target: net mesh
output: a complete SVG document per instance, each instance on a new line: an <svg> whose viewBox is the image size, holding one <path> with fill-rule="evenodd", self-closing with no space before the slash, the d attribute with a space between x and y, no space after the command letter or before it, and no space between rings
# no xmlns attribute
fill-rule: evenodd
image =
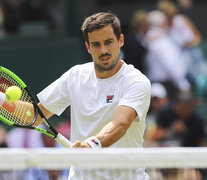
<svg viewBox="0 0 207 180"><path fill-rule="evenodd" d="M25 126L32 124L34 120L35 114L35 110L33 105L34 101L32 97L29 95L27 90L22 87L20 83L14 78L9 75L5 72L0 69L0 92L1 94L5 93L6 89L12 86L16 86L20 88L22 92L22 94L20 100L15 102L4 102L0 102L1 106L0 107L0 113L2 117L13 122L20 125ZM0 99L0 101L2 101L2 99ZM0 96L1 98L3 95Z"/></svg>
<svg viewBox="0 0 207 180"><path fill-rule="evenodd" d="M91 179L96 180L125 180L144 179L140 176L135 176L141 172L139 170L144 167L151 180L202 180L207 178L206 174L207 162L207 148L146 148L138 149L133 148L127 149L123 148L119 149L110 149L106 148L100 149L73 149L51 148L42 148L40 149L0 149L0 179L5 180L9 179L12 180L24 179L31 180L40 179L57 180L68 180L69 169L72 170L74 166L75 168L76 179L85 180Z"/></svg>

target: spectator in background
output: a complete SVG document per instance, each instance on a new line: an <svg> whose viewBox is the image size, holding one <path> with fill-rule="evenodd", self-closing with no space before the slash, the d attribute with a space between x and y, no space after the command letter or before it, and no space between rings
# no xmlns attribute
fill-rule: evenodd
<svg viewBox="0 0 207 180"><path fill-rule="evenodd" d="M30 129L17 128L13 128L8 132L7 137L7 141L9 149L10 148L31 148L44 147L44 144L40 133L35 131L30 130Z"/></svg>
<svg viewBox="0 0 207 180"><path fill-rule="evenodd" d="M186 76L187 72L184 62L183 64L184 59L183 55L181 51L171 40L166 33L167 29L167 22L165 14L160 11L156 10L149 13L148 17L148 21L150 26L145 38L147 43L147 53L146 57L147 69L147 75L151 82L157 82L163 84L167 90L168 96L170 99L174 99L177 91L188 91L192 88Z"/></svg>
<svg viewBox="0 0 207 180"><path fill-rule="evenodd" d="M151 101L150 110L155 113L156 113L167 104L169 100L168 100L166 88L161 84L157 83L152 83L151 88Z"/></svg>
<svg viewBox="0 0 207 180"><path fill-rule="evenodd" d="M131 20L130 28L128 34L126 35L125 42L125 46L123 46L124 60L126 63L131 64L132 64L143 73L147 72L146 71L145 59L146 50L145 46L144 37L148 29L148 24L147 20L148 12L143 10L139 10L135 12Z"/></svg>
<svg viewBox="0 0 207 180"><path fill-rule="evenodd" d="M167 18L168 28L168 33L171 38L176 45L181 49L185 56L186 61L186 65L188 68L188 76L192 83L194 84L196 80L199 75L207 75L207 65L202 51L199 46L200 42L201 42L202 38L200 33L194 24L190 19L190 18L182 14L179 14L177 6L172 2L168 0L162 0L160 1L159 1L157 6L159 10L160 10L165 14Z"/></svg>
<svg viewBox="0 0 207 180"><path fill-rule="evenodd" d="M47 10L47 19L50 31L56 31L62 29L64 25L63 10L64 9L60 9L64 7L62 6L61 2L63 1L59 0L47 0L47 6L46 4Z"/></svg>
<svg viewBox="0 0 207 180"><path fill-rule="evenodd" d="M18 35L22 30L22 26L26 23L37 22L46 22L46 23L48 27L48 31L55 31L59 30L64 27L63 26L63 19L61 11L61 5L60 0L1 0L0 3L0 38L6 36L11 36Z"/></svg>
<svg viewBox="0 0 207 180"><path fill-rule="evenodd" d="M17 35L19 33L21 24L23 19L22 13L21 11L21 7L22 3L26 0L2 0L0 3L1 8L2 10L3 26L5 30L6 35Z"/></svg>
<svg viewBox="0 0 207 180"><path fill-rule="evenodd" d="M21 128L12 128L9 132L8 130L7 140L8 148L33 148L44 147L43 142L41 137L41 133L27 129ZM48 176L42 175L45 174L47 175L46 171L44 172L38 169L30 168L32 169L25 170L19 171L21 170L16 170L10 171L8 175L6 177L9 179L13 179L13 177L17 177L17 180L34 180L38 179L39 177L39 180L49 180ZM35 175L33 174L36 174L36 179L35 179Z"/></svg>
<svg viewBox="0 0 207 180"><path fill-rule="evenodd" d="M62 178L65 179L67 179L68 175L68 171L66 175L65 174L64 175L62 170L46 170L42 172L45 174L45 178L49 178L49 180L58 180ZM48 148L52 148L56 147L56 141L50 137L44 134L41 134L42 139L43 141L44 147ZM33 171L33 173L30 173L30 177L32 175L31 179L29 179L29 180L39 180L38 178L36 179L35 176L36 169L32 169ZM28 180L28 179L26 176L25 179L26 180ZM39 173L41 174L41 170Z"/></svg>
<svg viewBox="0 0 207 180"><path fill-rule="evenodd" d="M71 108L69 107L62 113L64 114L62 114L65 120L64 120L57 124L56 129L57 131L69 140L70 140L71 126ZM64 147L62 146L58 143L56 143L56 146L59 147Z"/></svg>
<svg viewBox="0 0 207 180"><path fill-rule="evenodd" d="M4 24L4 17L3 8L0 2L0 39L2 39L6 37L5 29Z"/></svg>
<svg viewBox="0 0 207 180"><path fill-rule="evenodd" d="M147 125L146 124L145 138L144 136L145 142L145 146L157 146L157 145L154 138L156 135L155 136L156 130L156 123L157 113L165 106L169 103L169 99L168 98L166 89L162 84L158 83L152 83L151 86L151 101L149 113L148 113L146 121Z"/></svg>
<svg viewBox="0 0 207 180"><path fill-rule="evenodd" d="M201 36L198 30L190 19L186 16L182 14L178 14L178 9L176 5L172 2L168 0L160 0L157 5L158 9L162 11L166 15L169 28L169 33L171 37L172 37L176 44L182 48L186 48L196 46L201 42Z"/></svg>
<svg viewBox="0 0 207 180"><path fill-rule="evenodd" d="M178 4L184 9L190 9L193 5L193 0L177 0Z"/></svg>
<svg viewBox="0 0 207 180"><path fill-rule="evenodd" d="M205 125L202 117L197 112L195 107L196 103L195 99L191 93L183 93L183 92L178 94L176 101L169 103L169 104L159 111L156 122L157 123L157 127L155 135L155 139L160 146L172 146L193 147L199 147L206 146L205 135Z"/></svg>
<svg viewBox="0 0 207 180"><path fill-rule="evenodd" d="M0 126L0 147L7 147L6 136L7 138L7 133L4 127Z"/></svg>
<svg viewBox="0 0 207 180"><path fill-rule="evenodd" d="M68 123L68 119L67 121L64 121L57 125L56 130L60 133L65 137L70 140L70 136L71 126L70 121ZM60 180L61 178L64 179L68 179L68 173L69 175L68 169L63 169L63 170L58 172ZM67 113L68 111L68 116L66 117L69 117L69 121L70 119L70 108L67 108L65 112ZM56 147L63 148L63 146L62 146L58 143L56 143Z"/></svg>
<svg viewBox="0 0 207 180"><path fill-rule="evenodd" d="M17 128L12 128L8 133L7 141L8 143L8 147L11 148L42 148L44 147L51 148L55 147L55 141L51 138L48 136L43 134L36 131L33 131L29 129ZM9 172L9 175L7 175L8 179L13 179L8 177L18 177L19 180L45 180L58 179L58 177L62 177L61 173L63 173L61 171L51 170L46 170L34 168L30 168L30 169L23 171L15 171Z"/></svg>
<svg viewBox="0 0 207 180"><path fill-rule="evenodd" d="M63 26L63 19L61 11L61 5L60 0L25 0L25 1L22 5L21 10L24 17L24 21L27 22L42 21L46 21L48 26L48 30L51 31L55 31L60 30Z"/></svg>

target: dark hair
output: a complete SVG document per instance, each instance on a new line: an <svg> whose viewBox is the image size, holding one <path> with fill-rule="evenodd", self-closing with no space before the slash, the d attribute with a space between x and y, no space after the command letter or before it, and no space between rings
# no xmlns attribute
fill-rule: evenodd
<svg viewBox="0 0 207 180"><path fill-rule="evenodd" d="M83 23L82 28L81 28L85 42L89 43L88 37L88 33L89 33L102 28L106 26L111 24L114 32L118 40L120 37L121 31L121 27L119 18L114 14L110 12L99 12L101 13L96 13L86 18L84 22Z"/></svg>

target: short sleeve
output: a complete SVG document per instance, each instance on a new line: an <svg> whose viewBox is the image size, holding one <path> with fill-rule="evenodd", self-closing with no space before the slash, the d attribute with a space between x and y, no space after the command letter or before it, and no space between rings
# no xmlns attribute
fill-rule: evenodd
<svg viewBox="0 0 207 180"><path fill-rule="evenodd" d="M138 78L134 78L125 82L128 82L126 83L124 91L123 96L120 100L118 106L123 105L131 107L136 110L139 120L141 120L145 118L149 108L151 96L151 87L150 82L145 76L140 79L138 76Z"/></svg>
<svg viewBox="0 0 207 180"><path fill-rule="evenodd" d="M70 76L71 74L70 69L69 71L65 73L58 79L52 83L39 93L37 96L40 102L46 109L55 114L59 115L70 105L70 101L68 91L68 86L69 86L68 82L69 82L71 77Z"/></svg>

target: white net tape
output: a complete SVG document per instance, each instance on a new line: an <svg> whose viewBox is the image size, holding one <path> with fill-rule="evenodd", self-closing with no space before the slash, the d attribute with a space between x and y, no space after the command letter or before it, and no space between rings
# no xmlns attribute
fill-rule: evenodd
<svg viewBox="0 0 207 180"><path fill-rule="evenodd" d="M3 170L18 169L22 169L32 167L38 167L48 169L61 169L66 168L72 165L79 167L83 167L92 168L96 167L101 168L123 168L127 167L131 168L142 167L144 166L150 168L171 168L188 167L207 168L207 148L171 148L144 148L140 149L134 148L127 149L123 148L119 149L110 149L106 148L100 149L73 149L51 148L29 149L16 149L4 148L0 149L0 169Z"/></svg>
<svg viewBox="0 0 207 180"><path fill-rule="evenodd" d="M151 175L151 180L167 180L169 175L170 174L174 176L176 171L176 173L181 172L175 169L190 169L194 168L199 169L207 169L207 148L174 148L171 147L167 148L132 148L128 149L124 148L118 149L111 149L107 148L99 149L76 149L54 148L28 149L16 149L4 148L0 149L0 172L10 171L8 172L6 178L1 179L8 179L8 174L12 175L11 174L11 170L20 171L28 170L30 168L42 169L47 170L58 170L69 169L71 165L77 168L87 169L87 173L91 172L95 169L104 169L117 170L132 170L136 168L145 167L147 172ZM189 178L187 176L183 176L187 171L182 171L182 177L180 179L184 180ZM197 175L195 180L200 180ZM157 170L163 169L166 171L157 171ZM158 177L158 172L163 174L159 176ZM16 174L13 179L16 180ZM35 172L35 177L37 174ZM156 171L152 171L155 169Z"/></svg>

